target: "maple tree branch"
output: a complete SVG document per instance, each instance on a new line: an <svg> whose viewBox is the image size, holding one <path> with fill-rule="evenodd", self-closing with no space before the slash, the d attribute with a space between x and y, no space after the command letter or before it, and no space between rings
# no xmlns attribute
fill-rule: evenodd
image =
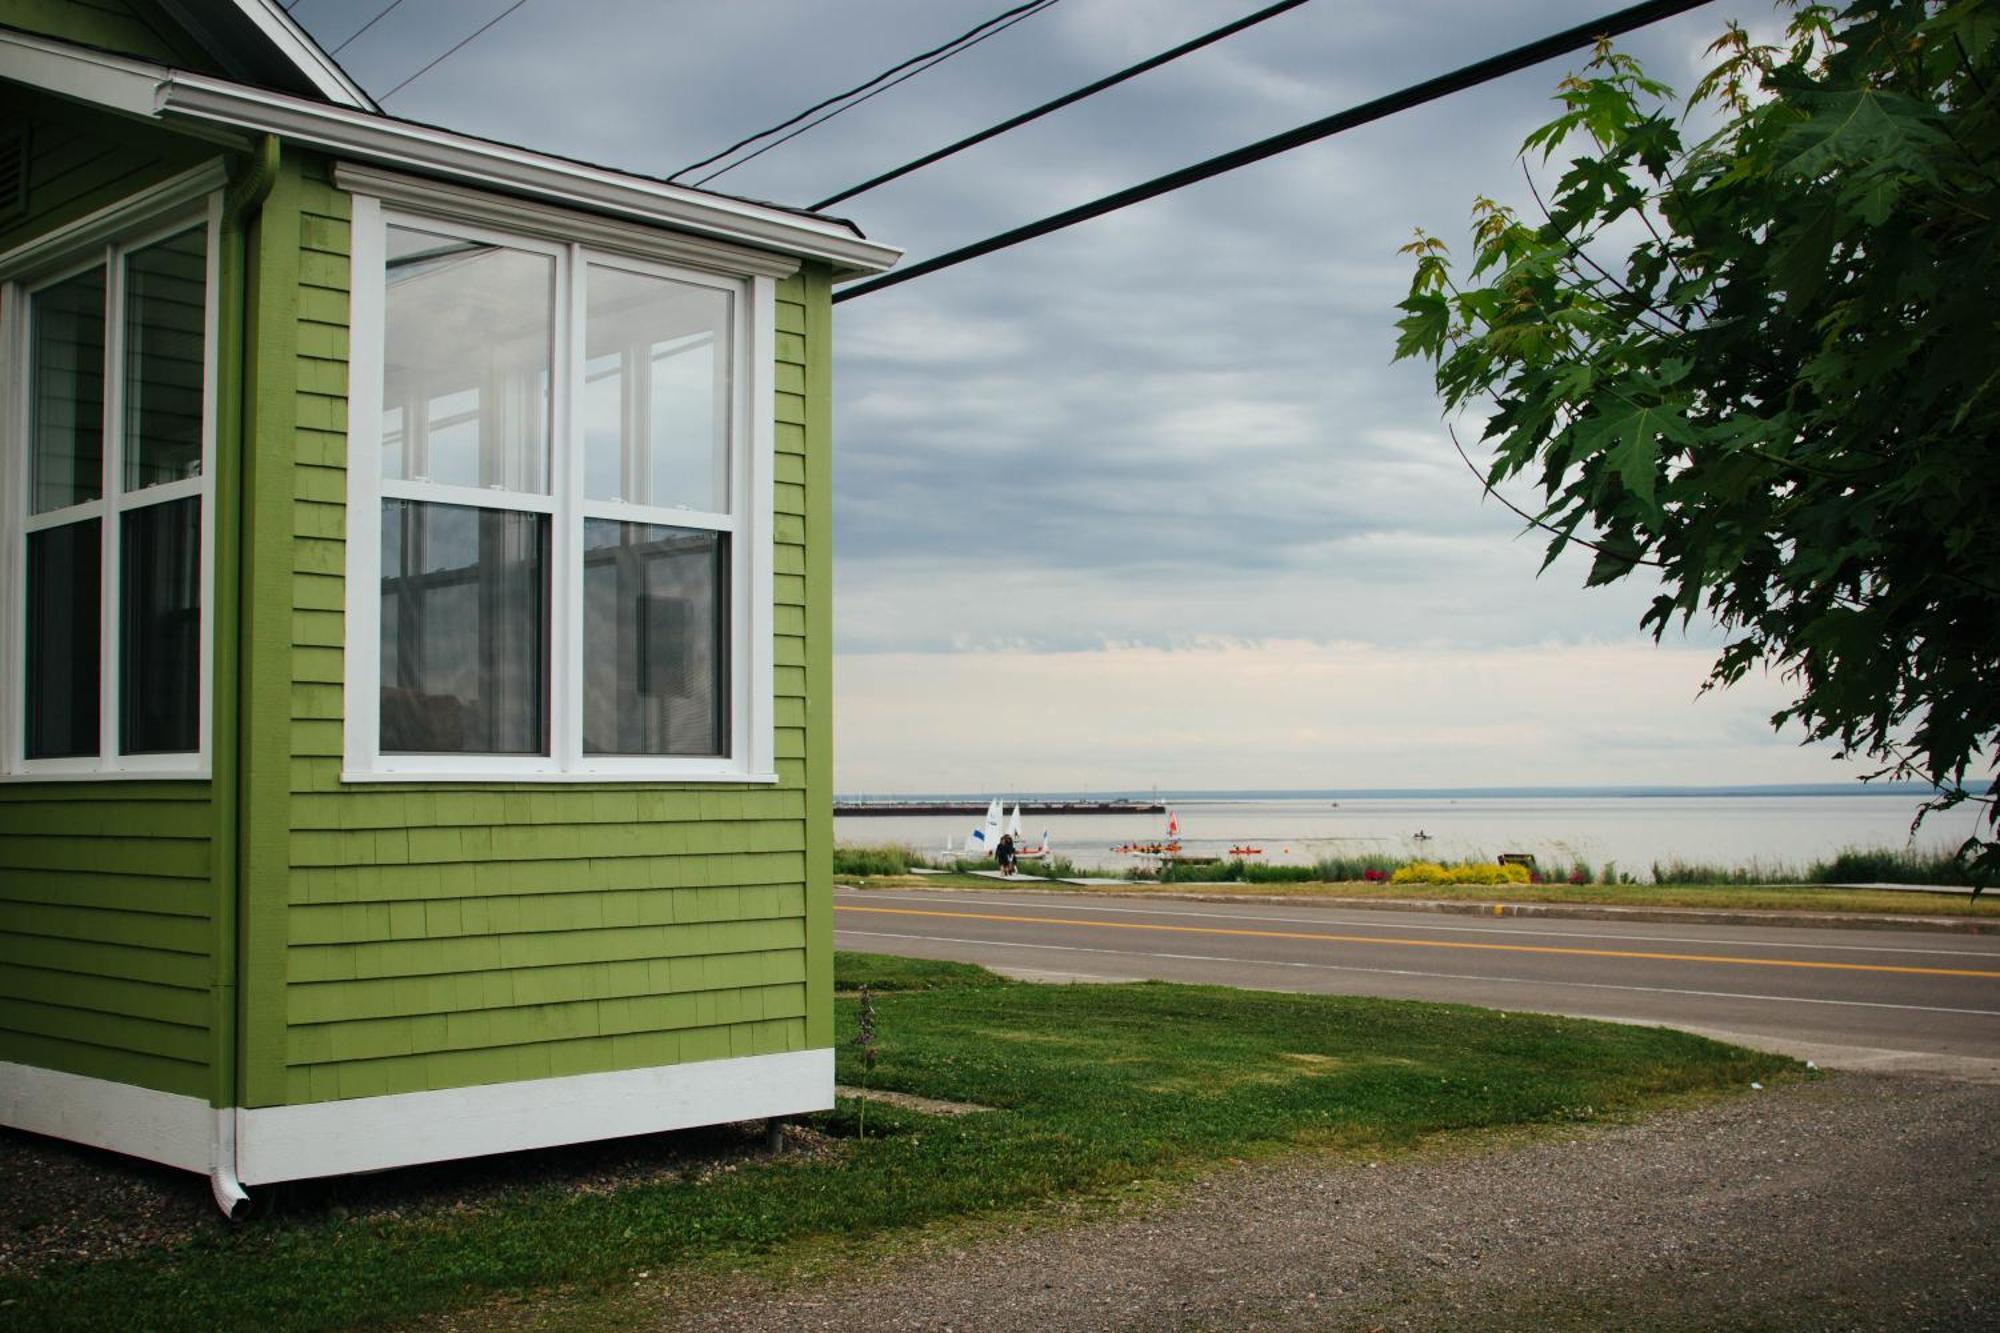
<svg viewBox="0 0 2000 1333"><path fill-rule="evenodd" d="M1665 568L1664 562L1647 557L1630 555L1612 550L1600 543L1563 531L1520 508L1499 492L1471 459L1456 436L1455 427L1447 422L1447 433L1462 461L1480 482L1484 494L1497 500L1509 510L1530 524L1584 547L1632 564Z"/></svg>

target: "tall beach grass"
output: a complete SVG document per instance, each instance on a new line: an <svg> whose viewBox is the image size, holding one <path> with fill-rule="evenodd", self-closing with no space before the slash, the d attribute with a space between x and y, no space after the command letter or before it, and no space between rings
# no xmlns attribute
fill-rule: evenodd
<svg viewBox="0 0 2000 1333"><path fill-rule="evenodd" d="M1652 862L1649 877L1638 876L1608 861L1600 869L1581 859L1538 861L1534 875L1542 883L1628 885L1649 882L1665 886L1725 885L1758 886L1886 883L1922 885L1963 885L1970 879L1952 851L1881 848L1848 848L1830 858L1803 865L1776 859L1755 858L1744 865L1676 858ZM1371 853L1327 856L1311 864L1297 865L1238 859L1151 863L1110 870L1129 880L1167 883L1330 884L1392 878L1396 872L1427 858ZM833 873L846 877L900 876L918 869L969 871L995 868L993 858L953 857L920 853L904 845L836 845L833 854ZM1026 878L1059 879L1104 873L1103 869L1059 855L1050 858L1019 861L1017 871ZM1485 858L1471 857L1454 865L1484 864Z"/></svg>

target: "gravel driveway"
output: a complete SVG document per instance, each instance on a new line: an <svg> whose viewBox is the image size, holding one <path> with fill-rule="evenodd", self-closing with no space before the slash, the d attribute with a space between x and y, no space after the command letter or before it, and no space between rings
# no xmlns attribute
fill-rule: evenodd
<svg viewBox="0 0 2000 1333"><path fill-rule="evenodd" d="M2000 1329L1999 1090L1993 1086L1847 1074L1553 1139L1370 1166L1294 1162L1237 1167L1210 1179L1172 1206L1065 1229L1027 1229L964 1249L921 1255L884 1273L784 1288L737 1279L693 1289L640 1288L635 1305L595 1309L589 1323L626 1315L643 1327L682 1330L927 1330L1374 1329ZM514 1320L569 1326L561 1311L468 1312L448 1322L457 1328Z"/></svg>

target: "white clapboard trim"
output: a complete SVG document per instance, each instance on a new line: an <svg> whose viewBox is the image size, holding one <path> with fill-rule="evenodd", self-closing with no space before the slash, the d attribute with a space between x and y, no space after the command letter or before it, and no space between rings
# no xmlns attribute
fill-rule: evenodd
<svg viewBox="0 0 2000 1333"><path fill-rule="evenodd" d="M834 1052L824 1049L279 1107L243 1109L237 1115L237 1169L246 1185L365 1171L822 1110L833 1106Z"/></svg>
<svg viewBox="0 0 2000 1333"><path fill-rule="evenodd" d="M97 1147L206 1174L211 1168L213 1112L205 1099L9 1062L0 1062L0 1125Z"/></svg>

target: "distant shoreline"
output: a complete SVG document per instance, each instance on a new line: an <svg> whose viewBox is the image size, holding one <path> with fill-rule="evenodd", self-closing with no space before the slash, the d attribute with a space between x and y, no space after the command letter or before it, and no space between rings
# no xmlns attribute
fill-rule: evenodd
<svg viewBox="0 0 2000 1333"><path fill-rule="evenodd" d="M1409 787L1299 789L1232 789L1055 791L923 793L840 793L835 798L840 805L901 803L918 804L946 802L983 804L997 794L1009 803L1186 802L1297 800L1407 800L1588 798L1601 799L1661 799L1665 798L1870 796L1903 799L1924 799L1936 793L1928 785L1914 782L1872 783L1846 783L1691 786L1643 785L1419 788ZM1974 791L1984 787L1983 779L1972 784Z"/></svg>

